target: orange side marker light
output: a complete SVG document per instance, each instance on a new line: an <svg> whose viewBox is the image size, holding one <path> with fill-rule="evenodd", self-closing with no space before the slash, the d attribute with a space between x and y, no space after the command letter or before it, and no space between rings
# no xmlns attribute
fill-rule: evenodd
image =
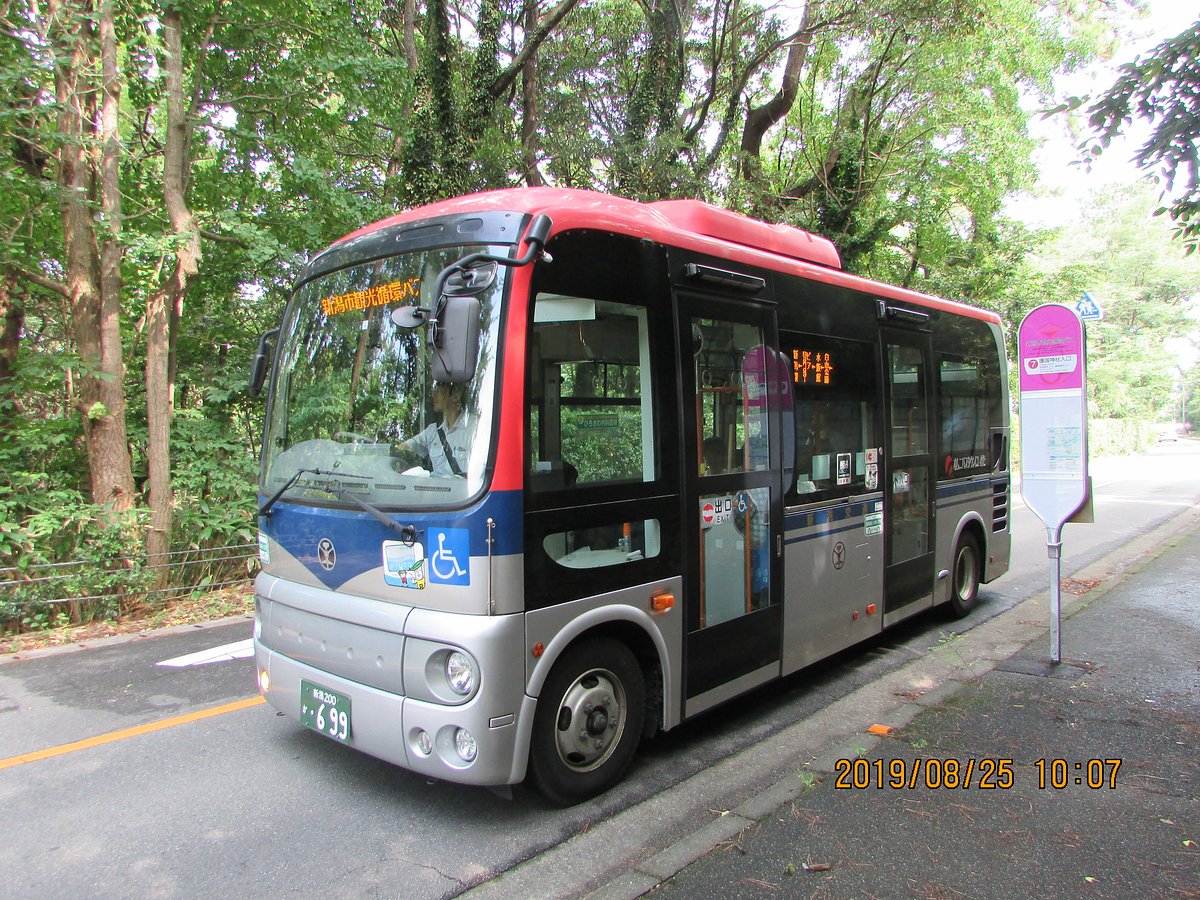
<svg viewBox="0 0 1200 900"><path fill-rule="evenodd" d="M673 608L675 602L675 597L673 593L666 592L653 595L650 599L650 608L652 612L662 614Z"/></svg>

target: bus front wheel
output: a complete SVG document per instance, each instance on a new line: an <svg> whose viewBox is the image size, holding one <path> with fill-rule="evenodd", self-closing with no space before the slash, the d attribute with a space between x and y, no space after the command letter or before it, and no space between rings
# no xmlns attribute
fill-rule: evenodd
<svg viewBox="0 0 1200 900"><path fill-rule="evenodd" d="M960 538L955 550L951 575L950 609L956 617L965 617L977 605L982 568L982 558L978 543L975 538L968 534L963 534Z"/></svg>
<svg viewBox="0 0 1200 900"><path fill-rule="evenodd" d="M534 719L529 761L531 778L538 790L554 803L572 804L605 791L619 781L633 758L642 730L645 705L645 684L637 659L623 643L607 638L593 638L565 651L552 670L541 693Z"/></svg>

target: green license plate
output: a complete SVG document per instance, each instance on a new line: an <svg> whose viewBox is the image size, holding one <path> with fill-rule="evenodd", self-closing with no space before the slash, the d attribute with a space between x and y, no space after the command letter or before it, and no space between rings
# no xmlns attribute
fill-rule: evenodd
<svg viewBox="0 0 1200 900"><path fill-rule="evenodd" d="M351 703L347 696L307 681L301 681L301 724L320 732L333 739L348 744L352 738L351 721Z"/></svg>

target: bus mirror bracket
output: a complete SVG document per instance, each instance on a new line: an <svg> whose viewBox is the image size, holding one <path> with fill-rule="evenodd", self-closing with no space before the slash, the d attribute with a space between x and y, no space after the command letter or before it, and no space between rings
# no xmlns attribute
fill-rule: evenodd
<svg viewBox="0 0 1200 900"><path fill-rule="evenodd" d="M251 397L257 397L261 392L266 380L269 358L267 347L268 341L273 341L278 335L280 328L275 328L260 335L257 349L252 361L248 384L248 392Z"/></svg>
<svg viewBox="0 0 1200 900"><path fill-rule="evenodd" d="M432 373L434 380L455 383L468 382L474 375L480 330L479 315L480 303L476 296L494 283L497 266L522 267L544 255L544 247L553 225L550 216L539 214L533 218L525 237L526 249L524 255L516 259L485 253L470 254L443 269L435 281L433 296L437 298L433 309L409 306L395 309L391 314L392 321L399 327L413 328L430 325L427 339L432 352Z"/></svg>

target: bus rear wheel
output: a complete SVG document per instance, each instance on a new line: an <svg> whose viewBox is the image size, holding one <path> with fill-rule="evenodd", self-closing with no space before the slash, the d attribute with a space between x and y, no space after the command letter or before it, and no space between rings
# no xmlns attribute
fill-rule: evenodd
<svg viewBox="0 0 1200 900"><path fill-rule="evenodd" d="M950 608L955 616L964 617L973 610L977 603L982 569L982 558L977 540L969 534L963 534L960 538L955 550L951 575Z"/></svg>
<svg viewBox="0 0 1200 900"><path fill-rule="evenodd" d="M633 758L642 729L645 705L645 684L638 661L624 644L608 638L593 638L567 650L553 668L542 691L535 714L529 760L531 778L541 793L553 802L566 806L603 792L618 782Z"/></svg>

